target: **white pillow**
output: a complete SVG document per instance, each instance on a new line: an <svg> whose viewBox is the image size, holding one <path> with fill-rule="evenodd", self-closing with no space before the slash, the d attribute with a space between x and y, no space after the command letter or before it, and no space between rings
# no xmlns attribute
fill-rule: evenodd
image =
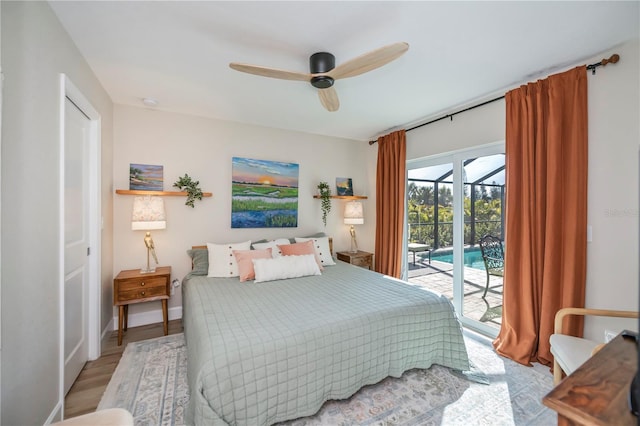
<svg viewBox="0 0 640 426"><path fill-rule="evenodd" d="M239 277L239 268L232 250L250 250L251 246L251 241L247 241L241 243L219 244L207 243L208 255L209 262L208 277Z"/></svg>
<svg viewBox="0 0 640 426"><path fill-rule="evenodd" d="M256 243L252 244L253 249L258 250L262 250L270 248L272 249L272 257L275 258L282 256L282 252L278 247L278 245L285 245L290 244L289 239L280 238L282 239L278 239L262 243Z"/></svg>
<svg viewBox="0 0 640 426"><path fill-rule="evenodd" d="M314 255L310 254L309 255L289 256L281 256L277 258L267 259L253 259L256 283L284 279L313 275L322 275Z"/></svg>
<svg viewBox="0 0 640 426"><path fill-rule="evenodd" d="M323 266L332 265L336 264L332 257L329 244L329 238L325 236L326 237L308 238L300 238L296 237L295 240L297 243L301 242L305 242L311 240L314 242L314 248Z"/></svg>

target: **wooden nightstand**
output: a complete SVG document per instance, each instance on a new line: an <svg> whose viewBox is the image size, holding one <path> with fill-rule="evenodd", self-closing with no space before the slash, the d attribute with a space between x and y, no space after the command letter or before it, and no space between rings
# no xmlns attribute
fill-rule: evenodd
<svg viewBox="0 0 640 426"><path fill-rule="evenodd" d="M374 254L358 250L356 253L348 252L350 251L338 252L336 254L338 260L343 261L350 264L366 268L371 270L373 266L373 255Z"/></svg>
<svg viewBox="0 0 640 426"><path fill-rule="evenodd" d="M170 285L171 267L158 267L154 273L149 273L141 274L139 269L122 271L114 278L114 306L119 306L118 323L118 345L122 345L122 339L123 331L127 331L128 309L128 305L130 304L161 300L162 304L164 328L164 334L168 336L168 309L167 304L170 297Z"/></svg>

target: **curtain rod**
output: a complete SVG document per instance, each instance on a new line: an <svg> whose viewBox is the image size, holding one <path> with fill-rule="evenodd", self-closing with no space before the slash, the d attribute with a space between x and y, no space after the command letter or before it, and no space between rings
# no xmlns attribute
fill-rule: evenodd
<svg viewBox="0 0 640 426"><path fill-rule="evenodd" d="M453 113L445 115L439 118L420 124L406 130L408 132L427 125L440 121L449 117L452 122L454 116L461 113L483 106L505 98L505 95L474 105ZM587 71L591 71L594 76L596 73L596 68L600 66L605 66L609 63L617 63L620 58L618 54L614 54L607 59L602 59L600 62L588 65L586 68ZM377 140L373 141L369 141L369 145L377 144Z"/></svg>

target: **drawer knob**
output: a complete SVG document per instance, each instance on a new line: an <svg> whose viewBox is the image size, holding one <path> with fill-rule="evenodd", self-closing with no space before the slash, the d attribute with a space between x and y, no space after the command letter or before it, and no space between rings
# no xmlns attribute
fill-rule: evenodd
<svg viewBox="0 0 640 426"><path fill-rule="evenodd" d="M145 282L141 282L141 286L145 286Z"/></svg>
<svg viewBox="0 0 640 426"><path fill-rule="evenodd" d="M141 294L143 297L145 295L145 291L142 291Z"/></svg>

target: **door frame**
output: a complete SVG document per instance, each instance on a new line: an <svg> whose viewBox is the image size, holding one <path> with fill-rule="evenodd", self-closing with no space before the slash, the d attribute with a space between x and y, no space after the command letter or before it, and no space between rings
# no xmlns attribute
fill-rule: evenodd
<svg viewBox="0 0 640 426"><path fill-rule="evenodd" d="M88 238L90 250L88 282L88 320L87 329L88 351L88 360L96 360L100 355L101 350L100 343L101 263L101 229L102 225L101 204L101 116L82 93L65 74L61 73L59 79L60 83L59 100L59 195L59 272L58 276L59 290L59 317L60 337L59 356L60 360L59 373L59 402L64 419L64 323L65 301L64 287L65 243L64 239L65 233L64 219L65 215L65 151L65 99L67 98L77 106L90 120L89 153L89 188L88 192L89 202Z"/></svg>
<svg viewBox="0 0 640 426"><path fill-rule="evenodd" d="M453 228L454 242L454 249L453 253L454 263L454 298L453 303L456 311L462 313L459 317L462 324L467 327L492 338L496 338L498 334L498 330L479 321L470 319L464 315L464 309L463 305L464 299L464 262L460 260L464 258L464 176L463 171L464 165L464 161L470 158L474 158L504 153L505 151L505 140L458 151L453 156L454 171L453 178L454 218L462 218L462 220L454 220Z"/></svg>
<svg viewBox="0 0 640 426"><path fill-rule="evenodd" d="M407 185L408 183L408 170L448 163L453 164L453 212L454 216L453 231L453 278L454 296L452 302L458 317L462 325L492 338L497 337L498 331L494 328L475 320L470 319L464 316L463 304L464 298L464 262L460 261L464 256L464 196L463 165L464 159L497 154L505 152L505 140L495 142L415 159L407 160ZM405 209L404 254L403 259L406 264L408 257L407 247L408 235L408 217L407 209ZM408 265L405 266L403 279L407 280ZM406 194L405 196L405 205L408 201Z"/></svg>

